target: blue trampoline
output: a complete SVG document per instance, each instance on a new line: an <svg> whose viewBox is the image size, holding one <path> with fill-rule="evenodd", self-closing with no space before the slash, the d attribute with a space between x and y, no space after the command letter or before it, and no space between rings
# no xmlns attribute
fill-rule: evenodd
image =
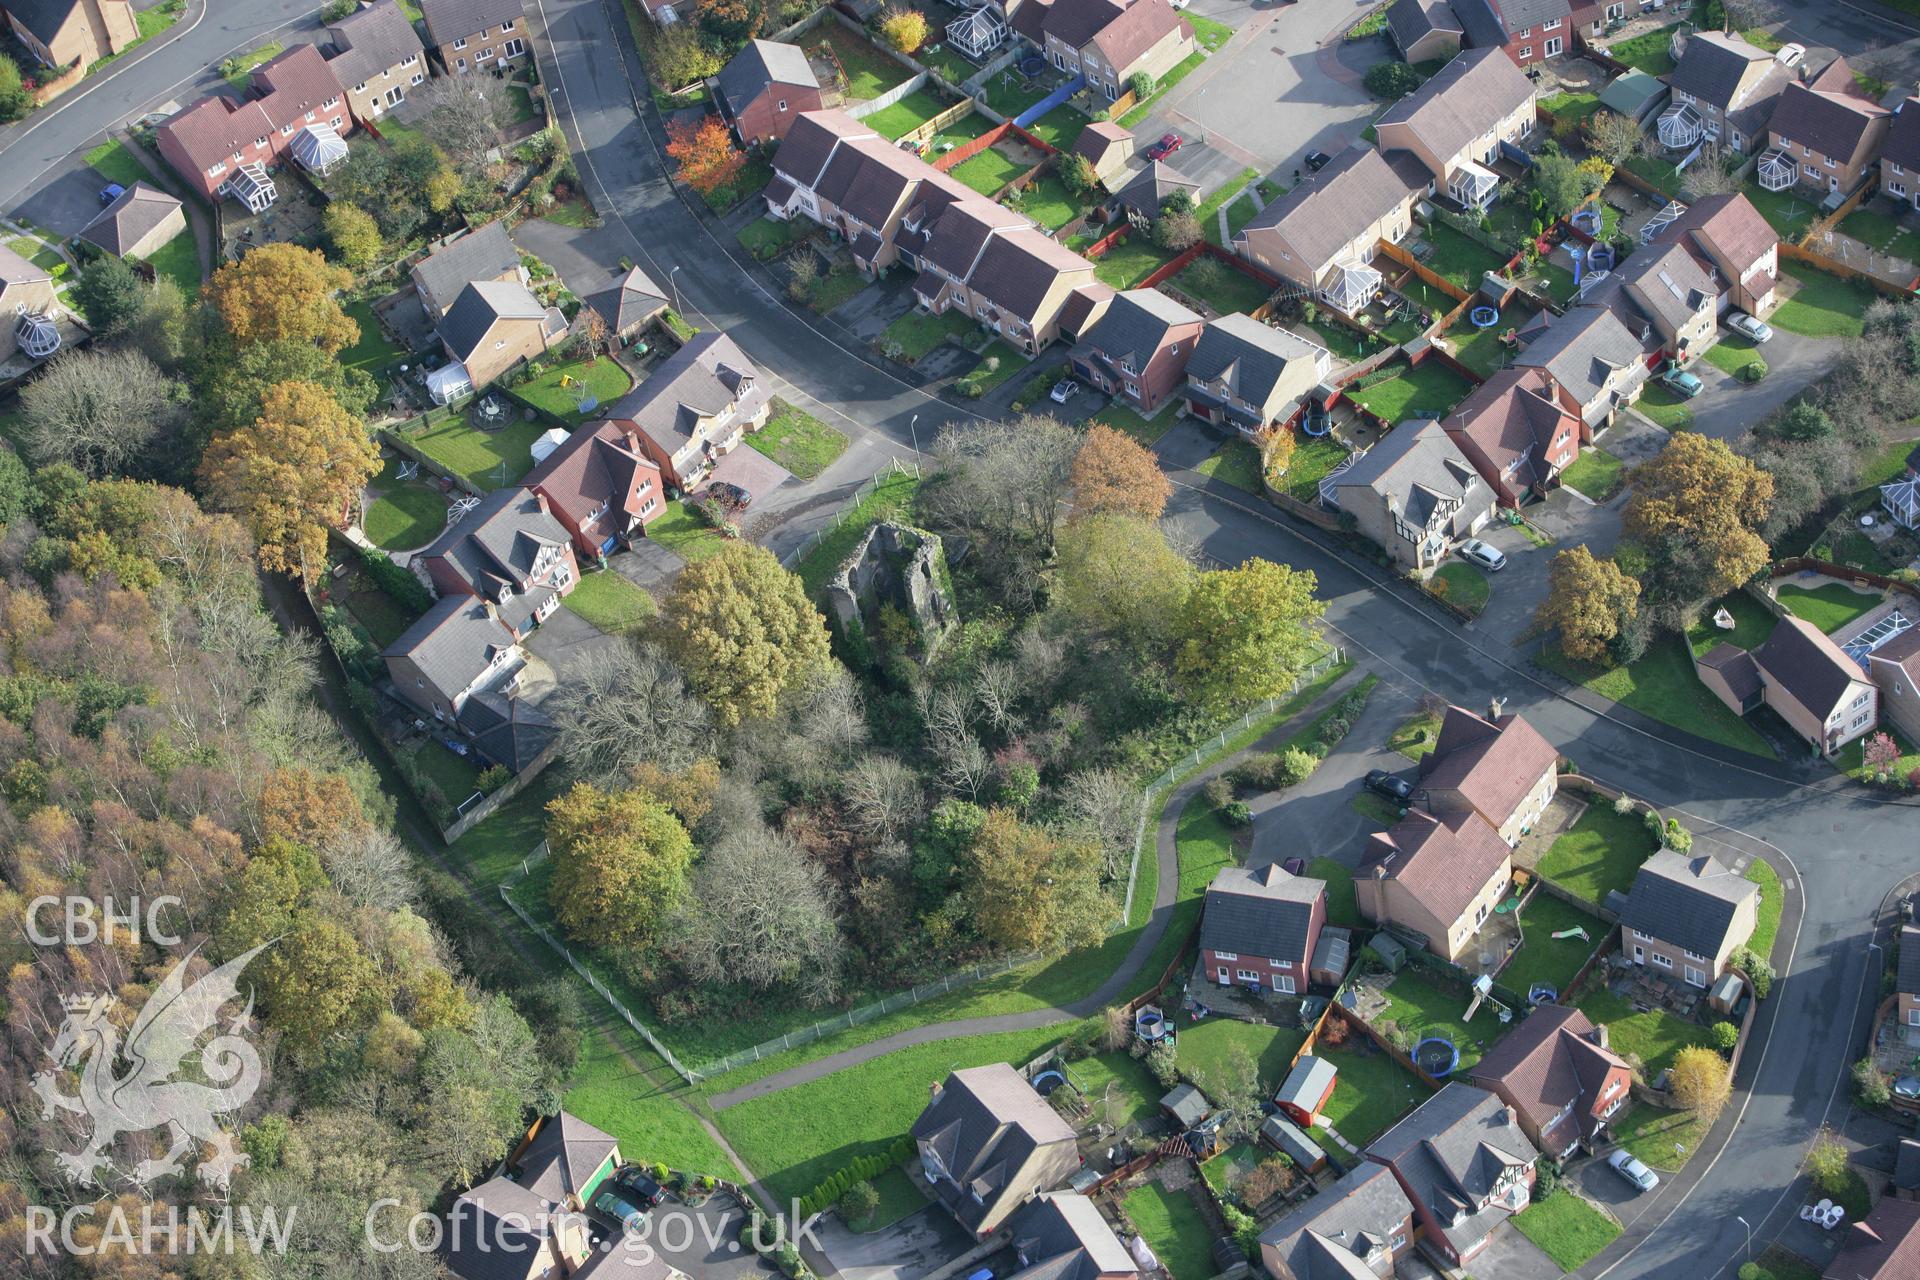
<svg viewBox="0 0 1920 1280"><path fill-rule="evenodd" d="M1613 251L1611 246L1604 244L1596 243L1588 251L1587 255L1589 272L1610 271L1613 265Z"/></svg>
<svg viewBox="0 0 1920 1280"><path fill-rule="evenodd" d="M1534 1004L1542 1004L1553 1003L1557 998L1557 989L1549 983L1534 983L1529 991L1529 1001Z"/></svg>
<svg viewBox="0 0 1920 1280"><path fill-rule="evenodd" d="M1487 305L1481 305L1473 308L1469 315L1469 320L1477 329L1488 329L1499 322L1499 312L1497 308Z"/></svg>
<svg viewBox="0 0 1920 1280"><path fill-rule="evenodd" d="M1323 409L1315 409L1307 415L1304 426L1304 434L1311 438L1321 438L1327 436L1330 431L1330 415Z"/></svg>
<svg viewBox="0 0 1920 1280"><path fill-rule="evenodd" d="M1041 1072L1035 1076L1032 1082L1033 1087L1042 1097L1047 1096L1065 1082L1065 1076L1061 1071L1050 1069Z"/></svg>
<svg viewBox="0 0 1920 1280"><path fill-rule="evenodd" d="M1570 219L1573 225L1588 236L1597 236L1602 229L1603 221L1601 213L1598 209L1589 207L1577 210Z"/></svg>
<svg viewBox="0 0 1920 1280"><path fill-rule="evenodd" d="M1435 1079L1446 1079L1457 1067L1459 1059L1458 1049L1449 1037L1442 1035L1432 1035L1422 1039L1417 1043L1411 1056L1417 1066Z"/></svg>

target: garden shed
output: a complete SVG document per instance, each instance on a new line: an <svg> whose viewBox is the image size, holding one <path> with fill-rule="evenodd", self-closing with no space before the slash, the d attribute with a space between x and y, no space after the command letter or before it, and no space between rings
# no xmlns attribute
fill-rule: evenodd
<svg viewBox="0 0 1920 1280"><path fill-rule="evenodd" d="M1262 1123L1259 1136L1293 1161L1302 1172L1309 1174L1317 1172L1326 1162L1325 1153L1305 1132L1283 1116L1271 1115Z"/></svg>
<svg viewBox="0 0 1920 1280"><path fill-rule="evenodd" d="M1310 1127L1334 1091L1338 1071L1330 1060L1306 1054L1298 1059L1274 1099L1282 1112L1299 1124Z"/></svg>
<svg viewBox="0 0 1920 1280"><path fill-rule="evenodd" d="M1172 1090L1160 1100L1160 1107L1171 1116L1182 1129L1192 1129L1203 1121L1211 1111L1210 1104L1202 1091L1192 1084L1183 1083Z"/></svg>

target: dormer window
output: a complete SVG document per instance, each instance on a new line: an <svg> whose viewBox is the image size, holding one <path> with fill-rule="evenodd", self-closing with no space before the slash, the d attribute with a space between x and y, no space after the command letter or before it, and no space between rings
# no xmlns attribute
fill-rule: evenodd
<svg viewBox="0 0 1920 1280"><path fill-rule="evenodd" d="M501 32L511 31L514 27L514 21L510 19L503 21L500 25Z"/></svg>
<svg viewBox="0 0 1920 1280"><path fill-rule="evenodd" d="M464 50L467 46L467 40L461 37L454 42L453 47L457 50Z"/></svg>

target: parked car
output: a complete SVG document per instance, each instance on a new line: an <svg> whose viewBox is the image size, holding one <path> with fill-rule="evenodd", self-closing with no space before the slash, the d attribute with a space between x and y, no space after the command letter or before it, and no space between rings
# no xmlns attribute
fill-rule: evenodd
<svg viewBox="0 0 1920 1280"><path fill-rule="evenodd" d="M593 1195L586 1207L588 1217L611 1229L630 1232L638 1230L646 1221L649 1215L647 1206L641 1204L635 1195L613 1182L603 1182Z"/></svg>
<svg viewBox="0 0 1920 1280"><path fill-rule="evenodd" d="M1469 539L1458 546L1458 554L1463 558L1491 572L1496 572L1504 568L1507 562L1505 554L1480 539Z"/></svg>
<svg viewBox="0 0 1920 1280"><path fill-rule="evenodd" d="M1920 1100L1920 1076L1909 1073L1900 1075L1896 1080L1891 1088L1894 1095L1906 1100Z"/></svg>
<svg viewBox="0 0 1920 1280"><path fill-rule="evenodd" d="M1690 399L1699 395L1705 389L1701 379L1690 372L1675 368L1670 368L1660 376L1660 381L1682 399Z"/></svg>
<svg viewBox="0 0 1920 1280"><path fill-rule="evenodd" d="M110 205L124 194L125 188L119 183L110 183L99 191L99 202L103 205Z"/></svg>
<svg viewBox="0 0 1920 1280"><path fill-rule="evenodd" d="M649 1208L657 1206L665 1199L665 1192L646 1169L636 1164L622 1169L614 1176L614 1182Z"/></svg>
<svg viewBox="0 0 1920 1280"><path fill-rule="evenodd" d="M1322 151L1315 150L1308 153L1305 159L1305 164L1309 172L1317 172L1332 161L1330 155Z"/></svg>
<svg viewBox="0 0 1920 1280"><path fill-rule="evenodd" d="M1054 403L1067 404L1079 391L1079 384L1071 378L1067 378L1055 383L1050 392L1050 398Z"/></svg>
<svg viewBox="0 0 1920 1280"><path fill-rule="evenodd" d="M1409 804L1413 791L1412 784L1403 778L1383 769L1374 769L1365 774L1364 785L1367 789L1403 805Z"/></svg>
<svg viewBox="0 0 1920 1280"><path fill-rule="evenodd" d="M1623 1147L1608 1157L1608 1166L1643 1192L1650 1191L1659 1185L1659 1179L1655 1173Z"/></svg>
<svg viewBox="0 0 1920 1280"><path fill-rule="evenodd" d="M1727 328L1757 344L1768 342L1774 335L1770 326L1745 312L1733 311L1725 322Z"/></svg>
<svg viewBox="0 0 1920 1280"><path fill-rule="evenodd" d="M1184 145L1184 138L1177 133L1169 132L1147 148L1145 157L1150 160L1161 160L1170 156Z"/></svg>

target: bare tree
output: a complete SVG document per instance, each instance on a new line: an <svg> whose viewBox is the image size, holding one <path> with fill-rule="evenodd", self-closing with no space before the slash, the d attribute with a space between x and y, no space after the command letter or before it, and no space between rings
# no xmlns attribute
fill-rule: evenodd
<svg viewBox="0 0 1920 1280"><path fill-rule="evenodd" d="M994 729L1004 732L1012 732L1017 728L1019 720L1016 705L1022 693L1020 672L1012 664L1002 661L990 661L983 666L974 679L974 695L984 717Z"/></svg>
<svg viewBox="0 0 1920 1280"><path fill-rule="evenodd" d="M924 802L920 781L909 768L894 758L876 754L860 759L848 774L845 795L850 819L857 829L872 835L894 836L917 820L923 810Z"/></svg>
<svg viewBox="0 0 1920 1280"><path fill-rule="evenodd" d="M1738 190L1740 183L1730 169L1718 144L1710 143L1703 145L1697 158L1681 177L1681 190L1689 199L1698 200L1714 195L1723 194Z"/></svg>
<svg viewBox="0 0 1920 1280"><path fill-rule="evenodd" d="M411 99L418 128L460 168L474 168L486 164L489 151L498 145L507 102L507 88L488 77L473 75L435 77L412 92Z"/></svg>
<svg viewBox="0 0 1920 1280"><path fill-rule="evenodd" d="M932 450L941 467L941 483L933 487L930 499L934 513L955 526L977 530L1004 542L1025 544L1043 558L1051 555L1059 505L1069 490L1072 461L1081 441L1079 433L1047 415L1027 414L1014 421L967 423L948 428Z"/></svg>
<svg viewBox="0 0 1920 1280"><path fill-rule="evenodd" d="M1098 845L1103 855L1103 879L1110 881L1120 879L1129 869L1140 823L1142 797L1132 780L1112 769L1096 769L1070 775L1059 794L1063 818L1069 827L1086 835Z"/></svg>
<svg viewBox="0 0 1920 1280"><path fill-rule="evenodd" d="M1770 0L1722 0L1725 25L1728 30L1735 32L1744 32L1768 25L1781 17L1779 7Z"/></svg>
<svg viewBox="0 0 1920 1280"><path fill-rule="evenodd" d="M709 753L713 735L707 704L693 693L679 668L652 646L629 645L590 655L552 697L544 708L559 727L561 752L572 769L583 776L605 780L622 779L634 765L648 760L670 770L683 768Z"/></svg>
<svg viewBox="0 0 1920 1280"><path fill-rule="evenodd" d="M73 350L62 355L20 393L27 453L36 466L65 461L94 477L125 471L130 463L151 451L178 426L182 414L179 384L166 377L149 358L133 350Z"/></svg>
<svg viewBox="0 0 1920 1280"><path fill-rule="evenodd" d="M764 828L729 832L707 849L695 875L691 898L681 914L676 942L680 959L694 979L704 982L742 982L757 988L796 985L813 1001L830 999L839 988L843 948L824 873L784 836Z"/></svg>
<svg viewBox="0 0 1920 1280"><path fill-rule="evenodd" d="M321 850L323 863L336 889L351 902L387 913L410 905L416 894L411 858L395 836L388 831L365 825L334 838Z"/></svg>
<svg viewBox="0 0 1920 1280"><path fill-rule="evenodd" d="M1619 166L1634 155L1644 135L1640 124L1622 113L1603 110L1592 117L1586 127L1588 141L1593 151L1613 165Z"/></svg>
<svg viewBox="0 0 1920 1280"><path fill-rule="evenodd" d="M1069 642L1065 635L1032 626L1021 631L1014 641L1013 650L1014 662L1022 675L1023 694L1048 689L1057 682L1066 669L1069 653Z"/></svg>

